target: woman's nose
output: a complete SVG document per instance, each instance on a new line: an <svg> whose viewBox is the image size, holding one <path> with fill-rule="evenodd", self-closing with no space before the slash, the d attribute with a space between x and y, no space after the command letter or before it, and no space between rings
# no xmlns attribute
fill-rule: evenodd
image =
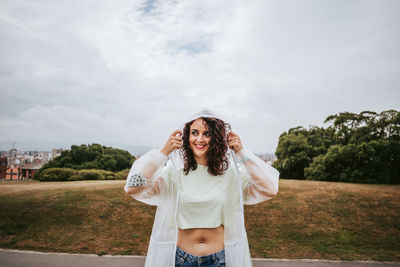
<svg viewBox="0 0 400 267"><path fill-rule="evenodd" d="M204 135L200 134L197 136L197 140L199 140L197 141L204 140Z"/></svg>

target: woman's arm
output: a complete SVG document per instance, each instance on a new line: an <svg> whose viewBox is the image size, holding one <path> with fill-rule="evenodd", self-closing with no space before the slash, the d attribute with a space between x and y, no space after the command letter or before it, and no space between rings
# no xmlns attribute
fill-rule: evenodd
<svg viewBox="0 0 400 267"><path fill-rule="evenodd" d="M160 192L162 186L163 180L159 176L168 158L168 157L161 153L160 151L153 149L138 159L134 162L128 175L125 187L125 191L132 197L138 200L152 205L156 204L156 199L151 198L156 195Z"/></svg>
<svg viewBox="0 0 400 267"><path fill-rule="evenodd" d="M250 173L249 182L245 190L249 199L251 198L258 203L262 201L268 200L276 196L278 192L279 182L279 173L276 169L269 165L251 152L250 150L243 149L236 153L240 162L244 164L245 172Z"/></svg>
<svg viewBox="0 0 400 267"><path fill-rule="evenodd" d="M144 155L134 162L128 175L125 187L125 191L134 198L143 202L154 205L157 201L157 199L153 197L159 194L163 187L164 181L160 176L160 174L168 158L168 154L181 146L181 137L176 135L182 134L180 130L176 130L171 134L163 148L160 151L156 150L152 150Z"/></svg>
<svg viewBox="0 0 400 267"><path fill-rule="evenodd" d="M279 184L279 172L274 168L262 160L249 150L243 148L239 136L231 131L228 135L229 146L233 149L244 169L242 172L242 177L244 184L244 194L245 204L254 204L271 199L277 195Z"/></svg>

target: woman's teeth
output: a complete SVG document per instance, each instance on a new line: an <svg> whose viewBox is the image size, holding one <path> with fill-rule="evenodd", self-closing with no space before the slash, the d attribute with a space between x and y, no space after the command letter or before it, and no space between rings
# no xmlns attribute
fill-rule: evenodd
<svg viewBox="0 0 400 267"><path fill-rule="evenodd" d="M206 146L202 145L198 145L196 144L195 146L200 149L202 149Z"/></svg>

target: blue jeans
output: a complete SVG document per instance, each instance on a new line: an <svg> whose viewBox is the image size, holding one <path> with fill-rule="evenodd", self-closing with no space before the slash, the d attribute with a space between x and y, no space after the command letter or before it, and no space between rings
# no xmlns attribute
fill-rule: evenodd
<svg viewBox="0 0 400 267"><path fill-rule="evenodd" d="M176 252L175 265L177 267L225 267L225 253L224 249L213 254L211 254L203 256L195 256L188 253L178 247L177 248Z"/></svg>

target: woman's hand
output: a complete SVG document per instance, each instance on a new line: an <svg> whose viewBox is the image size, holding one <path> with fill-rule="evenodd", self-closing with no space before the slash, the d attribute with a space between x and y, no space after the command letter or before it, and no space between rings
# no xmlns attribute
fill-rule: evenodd
<svg viewBox="0 0 400 267"><path fill-rule="evenodd" d="M176 149L180 149L182 145L182 131L178 130L175 130L169 137L165 145L164 146L160 151L162 153L167 156Z"/></svg>
<svg viewBox="0 0 400 267"><path fill-rule="evenodd" d="M228 146L232 149L233 149L235 153L238 153L243 147L239 136L235 133L231 131L232 132L229 132L227 136L228 136Z"/></svg>

